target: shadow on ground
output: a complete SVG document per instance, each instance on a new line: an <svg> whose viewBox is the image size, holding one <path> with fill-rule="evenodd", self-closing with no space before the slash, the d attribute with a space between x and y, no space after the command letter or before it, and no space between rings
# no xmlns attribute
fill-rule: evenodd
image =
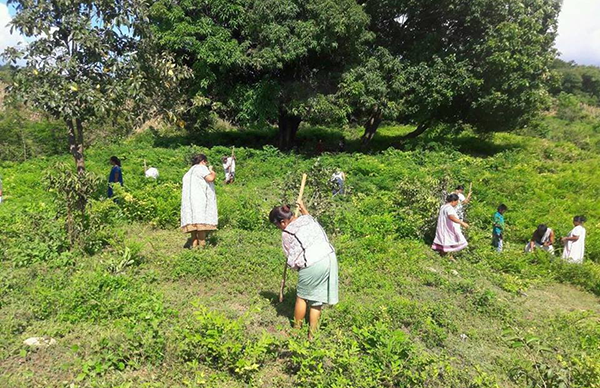
<svg viewBox="0 0 600 388"><path fill-rule="evenodd" d="M352 153L371 154L381 152L393 148L403 151L422 150L433 150L449 148L471 156L484 158L493 156L499 153L519 148L520 144L495 141L492 136L484 137L471 133L455 134L448 134L441 128L433 128L428 132L414 139L405 139L404 136L412 130L412 126L401 126L395 125L381 128L369 144L365 146L359 141L363 130L359 128L334 129L323 127L303 127L299 130L295 147L290 151L305 157L314 157L324 153ZM162 148L175 148L192 145L207 147L221 146L229 148L234 147L241 147L261 150L266 146L276 147L278 134L277 129L272 127L261 129L217 130L208 130L186 136L164 136L154 133L154 146Z"/></svg>
<svg viewBox="0 0 600 388"><path fill-rule="evenodd" d="M294 308L295 304L296 294L294 290L288 290L284 295L284 299L282 303L279 302L279 294L271 291L260 291L260 296L268 300L275 309L278 316L282 316L290 319L290 324L292 319L294 315Z"/></svg>

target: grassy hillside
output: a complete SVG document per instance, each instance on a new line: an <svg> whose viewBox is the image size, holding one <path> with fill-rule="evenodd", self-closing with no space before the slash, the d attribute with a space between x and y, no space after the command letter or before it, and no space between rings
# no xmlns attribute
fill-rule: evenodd
<svg viewBox="0 0 600 388"><path fill-rule="evenodd" d="M59 161L71 162L68 156L39 157L23 163L0 163L7 203L0 205L1 244L0 299L0 386L15 387L232 387L255 386L278 387L369 387L392 386L437 387L600 387L600 206L600 158L595 147L572 142L557 119L550 119L549 128L561 126L561 133L531 129L520 135L500 134L486 140L466 134L448 141L435 134L406 145L402 150L384 149L409 128L385 127L375 140L375 152L310 155L311 140L317 132L334 140L337 134L323 130L306 131L300 154L283 154L271 147L260 147L257 134L216 133L199 141L200 146L145 133L119 144L92 148L87 152L89 170L107 176L110 155L122 156L125 187L118 204L102 199L105 187L100 187L90 207L91 229L82 250L69 251L62 219L57 219L52 196L43 186L41 177ZM296 276L292 273L283 305L275 302L283 263L279 231L267 223L268 210L283 200L291 201L302 171L311 173L308 207L316 212L337 249L340 265L340 305L324 310L321 330L313 342L306 341L306 332L291 329ZM184 250L185 236L178 231L180 184L190 153L203 150L215 166L234 142L238 159L237 182L231 186L216 184L221 222L205 250ZM441 258L429 248L440 192L473 181L475 197L467 211L469 248L452 258ZM573 215L586 214L588 235L585 265L575 266L542 252L526 255L521 250L538 223L547 223L561 236L569 232ZM490 248L491 217L498 203L507 203L507 251L499 255ZM331 170L340 168L347 173L350 194L332 200L323 187ZM31 336L52 336L58 344L34 351L21 343ZM143 179L143 160L159 168L161 176L156 183ZM349 149L355 151L358 133L348 131ZM587 128L594 141L599 132Z"/></svg>

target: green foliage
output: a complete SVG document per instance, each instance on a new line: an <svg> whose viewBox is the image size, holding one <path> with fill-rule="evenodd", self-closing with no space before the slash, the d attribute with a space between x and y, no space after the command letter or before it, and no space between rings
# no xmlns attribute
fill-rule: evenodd
<svg viewBox="0 0 600 388"><path fill-rule="evenodd" d="M71 168L64 164L54 165L44 177L44 182L49 192L53 194L55 204L59 217L64 217L67 232L72 246L77 244L81 246L85 237L85 233L89 233L91 228L90 219L85 210L92 195L97 192L100 180L97 176L92 173L87 172L77 173Z"/></svg>
<svg viewBox="0 0 600 388"><path fill-rule="evenodd" d="M483 138L466 132L452 139L430 133L401 150L390 149L377 153L325 153L316 159L259 145L264 137L252 138L252 131L238 139L253 147L237 147L238 173L235 185L222 185L222 172L215 161L232 151L229 147L178 146L147 133L111 146L92 146L88 151L87 172L99 177L109 173L108 156L122 156L125 187L117 189L117 202L104 198L105 183L96 182L87 205L84 249L72 249L64 222L64 198L54 203L55 194L40 184L43 174L68 156L32 159L22 163L1 162L6 201L0 208L0 286L0 357L10 372L0 376L1 386L50 386L62 380L77 386L307 386L369 387L392 386L437 387L488 387L547 386L597 387L599 375L597 296L600 292L599 243L597 228L598 156L590 147L596 139L592 116L572 124L550 115L540 122L546 129L526 128L521 135L503 134ZM313 342L305 341L306 329L292 330L295 272L291 272L283 304L275 303L283 259L279 231L267 222L271 206L295 200L302 172L310 174L305 201L326 229L339 257L341 304L323 311L321 326ZM219 230L211 233L206 250L181 250L187 236L178 230L181 178L189 167L189 154L205 152L219 173L216 186L220 217ZM473 182L475 194L467 210L469 248L451 258L438 256L428 247L441 196L454 186ZM569 232L574 213L588 216L585 264L571 265L559 258L542 251L524 255L522 248L539 222L548 223L560 238ZM500 255L490 249L490 218L499 202L507 202L506 251ZM344 170L350 190L346 196L331 198L329 180L332 170ZM51 336L57 340L56 347L25 351L21 340L33 336ZM231 132L212 132L202 141L229 145ZM143 159L162 173L157 181L143 177ZM387 137L406 132L407 128L382 128ZM331 135L317 128L304 131L309 136ZM361 133L348 131L349 142L357 141Z"/></svg>
<svg viewBox="0 0 600 388"><path fill-rule="evenodd" d="M437 215L441 204L445 203L444 194L452 191L451 184L445 176L443 179L430 178L416 186L413 181L409 179L403 179L398 183L397 196L394 204L398 209L397 221L399 236L403 237L418 236L432 242L433 240L437 223Z"/></svg>
<svg viewBox="0 0 600 388"><path fill-rule="evenodd" d="M412 343L404 331L393 328L394 321L384 310L368 324L365 319L357 322L345 333L337 333L326 341L320 338L312 342L291 337L287 345L291 352L290 366L297 376L301 386L314 387L367 387L390 386L426 386L430 384L449 385L460 384L461 379L443 357L438 358L423 352Z"/></svg>
<svg viewBox="0 0 600 388"><path fill-rule="evenodd" d="M200 3L185 1L175 4L168 1L157 1L152 5L151 14L155 33L162 45L175 53L194 70L195 80L188 85L187 94L189 100L191 127L197 117L206 117L213 111L234 122L246 125L279 122L281 131L289 131L280 139L290 146L300 121L310 119L326 120L328 115L343 119L346 113L332 98L343 69L358 59L359 48L371 37L366 28L369 19L359 4L352 0L334 1L313 0L307 1L274 1L224 2L220 0L208 0ZM296 124L288 128L287 120Z"/></svg>
<svg viewBox="0 0 600 388"><path fill-rule="evenodd" d="M11 160L15 161L19 160L21 161L37 157L62 154L67 150L66 130L62 124L57 122L44 120L36 121L26 118L25 115L14 109L6 109L0 113L0 158L6 161Z"/></svg>
<svg viewBox="0 0 600 388"><path fill-rule="evenodd" d="M40 110L57 119L63 120L67 126L69 148L80 171L84 169L83 145L84 141L84 125L109 119L115 121L120 118L130 122L147 119L167 109L172 113L171 104L177 101L178 82L189 75L186 69L176 67L167 53L156 53L147 29L146 4L142 1L133 0L111 1L72 1L62 0L44 4L18 0L9 0L7 4L17 10L11 21L10 26L33 41L28 45L7 48L3 55L11 64L23 59L25 65L17 70L8 89L12 104L23 103L31 108Z"/></svg>
<svg viewBox="0 0 600 388"><path fill-rule="evenodd" d="M600 68L596 66L581 66L571 62L568 63L556 58L554 66L560 77L560 84L553 88L552 92L557 95L564 93L574 94L586 99L590 105L598 105L600 102Z"/></svg>
<svg viewBox="0 0 600 388"><path fill-rule="evenodd" d="M366 124L367 132L374 133L383 119L398 119L427 126L442 122L459 127L466 123L483 132L513 130L526 123L548 104L547 90L553 81L550 67L555 56L553 45L560 4L553 0L519 2L515 0L473 2L397 1L277 1L223 2L219 0L208 0L200 3L185 1L175 4L168 1L156 1L151 8L153 30L163 47L176 53L180 60L194 70L195 79L186 85L189 110L188 127L202 130L213 113L241 125L279 124L281 146L290 148L301 121L316 124L345 123L348 119Z"/></svg>
<svg viewBox="0 0 600 388"><path fill-rule="evenodd" d="M557 117L563 120L567 121L572 122L580 120L584 117L584 111L581 103L576 96L564 93L562 93L557 97L558 104L557 113Z"/></svg>
<svg viewBox="0 0 600 388"><path fill-rule="evenodd" d="M179 351L183 360L189 362L204 362L227 370L245 379L249 378L259 370L267 359L272 356L274 348L277 343L273 337L265 333L256 338L248 338L245 334L244 325L241 320L231 320L200 306L199 310L195 314L196 320L183 330L181 334L183 339L179 346Z"/></svg>
<svg viewBox="0 0 600 388"><path fill-rule="evenodd" d="M19 218L18 221L12 224L10 228L5 228L5 232L3 238L3 244L6 248L3 252L3 260L10 260L15 267L22 267L41 262L52 262L56 265L62 266L67 265L71 262L73 258L70 252L70 245L66 230L57 223L52 216L45 212L34 212L22 214ZM25 235L30 236L25 240L21 237Z"/></svg>

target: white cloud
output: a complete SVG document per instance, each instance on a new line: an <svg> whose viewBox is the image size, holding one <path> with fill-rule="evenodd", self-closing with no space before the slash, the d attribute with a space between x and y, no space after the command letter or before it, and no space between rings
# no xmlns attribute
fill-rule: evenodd
<svg viewBox="0 0 600 388"><path fill-rule="evenodd" d="M15 31L12 35L11 33L9 24L12 19L9 13L7 5L3 3L0 3L0 54L8 47L14 46L19 43L24 44L25 42L24 38ZM0 58L0 63L2 61Z"/></svg>
<svg viewBox="0 0 600 388"><path fill-rule="evenodd" d="M556 42L556 46L560 52L561 59L569 61L572 60L580 64L591 65L600 65L600 0L564 0L561 13L559 19L558 36Z"/></svg>

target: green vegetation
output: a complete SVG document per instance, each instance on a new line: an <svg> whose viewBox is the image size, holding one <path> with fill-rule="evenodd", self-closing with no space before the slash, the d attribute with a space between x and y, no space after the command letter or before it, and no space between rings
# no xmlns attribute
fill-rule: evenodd
<svg viewBox="0 0 600 388"><path fill-rule="evenodd" d="M16 12L10 24L31 43L5 51L5 58L24 67L0 67L0 174L3 184L0 225L0 387L498 387L600 388L600 209L596 203L600 194L600 77L598 69L555 61L554 41L560 2L553 0L397 0L190 0L149 2L134 0L57 0L50 2L7 0ZM302 172L310 173L305 203L327 231L339 255L341 303L325 310L315 339L308 342L306 330L291 329L295 276L291 274L283 303L277 301L283 259L280 232L266 221L272 205L293 202ZM179 231L181 181L193 153L205 152L214 165L235 146L238 165L235 185L217 184L220 223L204 250L184 250L186 236ZM430 247L442 194L472 181L475 194L467 209L469 248L453 256L439 257ZM545 252L522 253L537 224L548 223L560 238L570 232L572 216L584 214L588 219L585 264L573 265ZM498 254L490 246L492 214L500 202L508 205L505 252ZM106 199L108 160L114 154L122 159L125 187L115 187L115 201ZM332 197L328 179L339 168L347 175L347 195ZM56 344L35 348L22 343L30 337L52 337ZM159 180L144 179L145 163L161 170ZM78 170L68 167L73 157Z"/></svg>
<svg viewBox="0 0 600 388"><path fill-rule="evenodd" d="M289 150L293 145L301 122L319 125L352 121L365 126L365 142L372 137L383 119L415 124L418 128L409 136L417 136L440 123L454 125L457 132L466 123L481 132L509 131L525 124L547 103L547 92L551 78L550 67L555 56L553 45L560 3L554 0L481 0L476 2L459 0L409 0L391 1L369 0L269 0L233 1L213 0L172 2L167 0L153 2L150 13L154 34L163 49L173 52L179 61L193 70L195 78L185 84L188 110L185 118L189 129L203 129L208 119L215 115L241 126L272 124L279 127L279 147Z"/></svg>
<svg viewBox="0 0 600 388"><path fill-rule="evenodd" d="M576 95L583 99L587 104L599 106L600 102L600 68L593 66L581 66L571 62L569 63L556 59L554 65L554 67L558 73L559 77L559 84L552 89L553 93L558 94L562 92Z"/></svg>
<svg viewBox="0 0 600 388"><path fill-rule="evenodd" d="M235 148L239 166L235 185L217 185L221 228L211 236L208 249L193 252L182 248L186 237L178 231L180 181L192 151L205 151L213 162L230 151L230 132L213 132L204 142L226 145L207 148L146 131L124 142L89 148L87 170L101 177L108 173L107 159L114 154L122 156L125 184L117 203L104 199L105 184L96 185L89 204L81 243L72 247L65 227L65 202L56 201L45 175L60 177L57 164L70 159L64 154L1 164L6 200L0 207L1 243L0 300L0 364L5 372L0 379L1 386L155 387L170 386L301 386L376 387L380 386L475 387L600 387L600 354L599 350L600 240L597 233L600 158L596 150L569 137L587 124L550 117L520 134L500 134L485 139L466 132L457 137L443 137L444 129L406 144L404 151L384 147L413 128L385 126L371 143L378 152L309 155L317 135L335 142L339 132L306 128L300 134L301 154L285 154L270 146L251 148L267 139L276 140L276 131L237 133L248 147ZM283 305L276 303L282 260L279 232L266 221L269 207L291 197L302 171L318 174L309 185L309 207L315 210L339 252L341 304L324 312L321 330L313 343L306 340L306 332L291 329L295 277L291 278ZM468 210L470 247L452 260L434 255L429 246L440 190L473 181L475 197ZM540 252L526 256L521 250L538 223L547 222L561 236L569 232L573 214L584 214L589 218L585 265L576 266ZM499 256L490 248L490 217L499 202L507 203L507 251ZM350 195L331 200L322 183L334 167L347 172ZM20 344L30 336L52 336L58 345L35 350ZM143 160L161 169L159 181L143 179ZM343 131L351 150L359 147L359 129Z"/></svg>

